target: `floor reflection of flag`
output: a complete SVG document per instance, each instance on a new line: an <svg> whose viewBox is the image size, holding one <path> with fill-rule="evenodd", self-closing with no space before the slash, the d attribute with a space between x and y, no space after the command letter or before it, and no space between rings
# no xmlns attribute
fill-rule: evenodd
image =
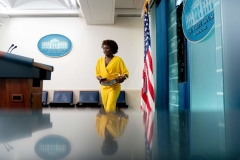
<svg viewBox="0 0 240 160"><path fill-rule="evenodd" d="M149 16L148 11L149 1L151 0L146 0L143 7L144 13L144 65L142 79L143 77L143 82L141 96L141 109L143 113L143 120L145 131L145 136L146 142L145 140L146 148L146 159L149 160L152 158L152 147L153 127L153 118L155 110L154 93L154 86L153 67L152 62L150 34L149 23Z"/></svg>
<svg viewBox="0 0 240 160"><path fill-rule="evenodd" d="M153 115L152 113L148 114L145 112L143 112L144 127L145 129L145 150L146 160L151 160L152 158L152 147L153 131Z"/></svg>

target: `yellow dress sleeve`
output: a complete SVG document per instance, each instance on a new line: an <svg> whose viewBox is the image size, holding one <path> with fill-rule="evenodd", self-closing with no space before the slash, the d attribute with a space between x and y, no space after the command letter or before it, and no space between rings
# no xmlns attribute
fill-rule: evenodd
<svg viewBox="0 0 240 160"><path fill-rule="evenodd" d="M128 75L129 78L129 72L126 66L125 65L125 64L121 58L120 63L120 74L121 76Z"/></svg>
<svg viewBox="0 0 240 160"><path fill-rule="evenodd" d="M99 76L101 76L100 68L101 66L101 59L98 59L96 66L96 74L95 72L97 78L98 75Z"/></svg>

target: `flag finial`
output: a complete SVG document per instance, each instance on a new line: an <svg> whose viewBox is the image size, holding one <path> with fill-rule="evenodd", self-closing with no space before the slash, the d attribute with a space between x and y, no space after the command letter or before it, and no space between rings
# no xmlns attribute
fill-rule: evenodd
<svg viewBox="0 0 240 160"><path fill-rule="evenodd" d="M143 7L144 12L148 14L149 6L150 0L145 0Z"/></svg>

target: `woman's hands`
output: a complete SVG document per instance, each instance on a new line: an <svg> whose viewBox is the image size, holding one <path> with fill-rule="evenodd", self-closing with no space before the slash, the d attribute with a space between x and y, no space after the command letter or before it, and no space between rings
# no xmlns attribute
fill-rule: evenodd
<svg viewBox="0 0 240 160"><path fill-rule="evenodd" d="M125 80L123 76L118 76L120 77L116 78L117 82L120 83L121 83Z"/></svg>
<svg viewBox="0 0 240 160"><path fill-rule="evenodd" d="M101 78L99 81L100 85L102 83L100 82L106 81L106 78Z"/></svg>
<svg viewBox="0 0 240 160"><path fill-rule="evenodd" d="M128 75L123 75L125 76L119 76L116 78L117 82L117 83L121 83L125 81L128 77ZM98 79L100 84L105 81L107 81L107 79L105 78L100 77L102 76L98 76L97 79Z"/></svg>
<svg viewBox="0 0 240 160"><path fill-rule="evenodd" d="M118 76L117 81L119 83L121 83L125 81L126 79L126 75L124 76Z"/></svg>
<svg viewBox="0 0 240 160"><path fill-rule="evenodd" d="M99 76L96 78L98 79L100 84L102 83L100 82L106 81L106 78L101 78L103 77Z"/></svg>

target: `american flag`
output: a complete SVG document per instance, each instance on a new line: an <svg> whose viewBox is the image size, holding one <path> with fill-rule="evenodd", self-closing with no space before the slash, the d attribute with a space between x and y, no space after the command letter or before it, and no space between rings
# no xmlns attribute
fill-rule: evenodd
<svg viewBox="0 0 240 160"><path fill-rule="evenodd" d="M143 7L144 13L144 65L142 77L143 79L143 83L141 97L141 108L143 115L143 121L145 129L146 147L146 159L151 159L152 147L153 127L153 122L155 109L154 94L154 85L153 70L152 61L150 37L149 20L148 8L149 4L149 0L146 0Z"/></svg>

